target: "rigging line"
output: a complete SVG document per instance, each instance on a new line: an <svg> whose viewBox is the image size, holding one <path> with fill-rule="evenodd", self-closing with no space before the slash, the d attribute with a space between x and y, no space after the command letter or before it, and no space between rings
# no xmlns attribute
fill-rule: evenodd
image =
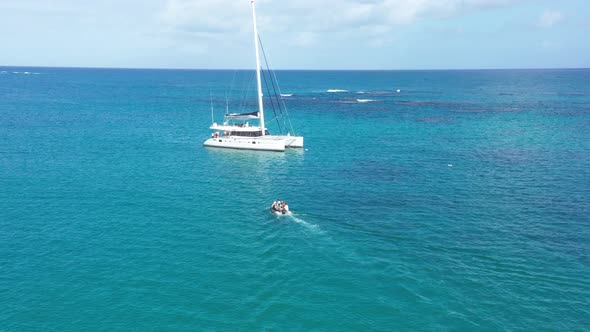
<svg viewBox="0 0 590 332"><path fill-rule="evenodd" d="M275 71L270 71L273 76L273 82L276 82L276 87L279 93L277 95L279 99L280 104L281 104L285 114L284 113L283 118L284 126L287 128L290 128L290 132L294 134L295 136L295 132L289 116L287 107L286 106L284 98L281 96L281 92L280 87L278 84L278 79L277 79ZM287 127L286 121L287 123L288 121L289 127Z"/></svg>
<svg viewBox="0 0 590 332"><path fill-rule="evenodd" d="M256 74L249 71L244 71L242 78L243 85L242 86L247 88L242 90L242 98L240 107L238 112L242 113L250 110L250 98L248 98L252 92L251 87L256 85L255 80L256 82ZM256 92L254 94L256 97Z"/></svg>
<svg viewBox="0 0 590 332"><path fill-rule="evenodd" d="M268 100L269 98L271 108L272 108L279 130L279 133L282 134L282 130L281 125L279 121L279 119L277 115L274 103L269 86L268 85L268 80L264 71L262 70L261 69L261 73L264 79L264 82L269 95Z"/></svg>
<svg viewBox="0 0 590 332"><path fill-rule="evenodd" d="M281 114L283 120L283 124L288 132L287 126L285 122L285 117L288 122L292 133L295 134L295 132L289 117L286 105L281 95L280 87L278 85L278 81L275 72L271 70L266 55L260 36L258 36L259 44L260 44L265 63L270 75L272 75L271 79L271 83L273 86L274 94L277 99L277 103L279 106L279 111ZM283 108L285 113L283 115ZM278 94L277 92L278 89Z"/></svg>
<svg viewBox="0 0 590 332"><path fill-rule="evenodd" d="M285 114L285 116L283 116L283 120L285 123L285 117L288 124L289 122L289 127L292 133L295 135L295 131L291 122L286 105L284 99L281 95L280 85L279 87L278 84L278 80L274 71L270 71L273 76L274 80L277 84L277 88L279 92L278 96L280 97L280 103L282 104ZM285 128L286 127L288 125L284 124Z"/></svg>
<svg viewBox="0 0 590 332"><path fill-rule="evenodd" d="M239 113L243 111L246 107L246 102L248 99L247 91L242 88L245 86L249 86L247 81L248 77L240 72L242 71L237 69L233 70L232 83L229 89L229 97L228 95L228 91L227 87L225 92L226 102L226 114L230 113L229 112L229 101L232 100L232 106L235 110L233 111ZM238 80L240 83L236 84ZM234 99L234 94L236 94Z"/></svg>
<svg viewBox="0 0 590 332"><path fill-rule="evenodd" d="M263 75L266 88L268 92L268 99L270 100L278 127L281 134L283 133L279 117L276 112L276 109L274 103L276 102L278 108L281 115L283 115L277 95L277 91L274 87L274 83L271 76L270 78L267 78L265 72L261 71ZM261 48L262 52L265 62L268 73L269 71L269 77L271 71L269 66L262 42L260 37L258 34L258 41ZM271 83L273 88L273 92L272 94L268 84L269 79ZM273 101L273 95L275 96L276 100L277 101ZM287 131L289 130L284 126Z"/></svg>
<svg viewBox="0 0 590 332"><path fill-rule="evenodd" d="M227 91L226 90L225 97L226 105L226 109L225 114L229 114L229 100L227 95Z"/></svg>
<svg viewBox="0 0 590 332"><path fill-rule="evenodd" d="M237 104L234 108L234 112L241 113L245 112L245 110L250 110L249 100L250 93L252 92L250 88L254 83L255 79L255 75L251 75L251 71L247 70L235 70L234 74L240 82L239 86L236 86L237 90L237 94L235 102Z"/></svg>
<svg viewBox="0 0 590 332"><path fill-rule="evenodd" d="M228 95L228 91L227 86L225 91L226 107L226 114L229 113L229 99L233 98L232 97L232 93L235 86L236 77L237 72L235 69L233 72L232 78L232 82L229 89L229 98Z"/></svg>
<svg viewBox="0 0 590 332"><path fill-rule="evenodd" d="M210 91L210 101L211 113L212 125L214 122L214 115L213 102L212 93L210 89L209 93Z"/></svg>
<svg viewBox="0 0 590 332"><path fill-rule="evenodd" d="M280 90L278 94L275 83L271 76L270 80L273 88L273 92L279 106L279 112L281 113L281 117L283 114L279 100L280 92ZM269 73L272 74L268 61L260 36L258 36L259 44L260 44L266 67ZM275 78L276 80L276 75Z"/></svg>

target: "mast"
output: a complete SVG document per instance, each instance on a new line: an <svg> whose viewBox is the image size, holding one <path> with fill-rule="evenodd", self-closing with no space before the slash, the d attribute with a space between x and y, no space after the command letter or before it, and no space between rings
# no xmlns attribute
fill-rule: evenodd
<svg viewBox="0 0 590 332"><path fill-rule="evenodd" d="M254 0L251 0L252 12L253 16L254 36L255 49L256 57L256 65L257 87L258 96L259 114L259 118L261 130L261 135L264 136L265 134L264 112L263 109L263 98L261 82L261 69L259 55L259 48L256 18Z"/></svg>

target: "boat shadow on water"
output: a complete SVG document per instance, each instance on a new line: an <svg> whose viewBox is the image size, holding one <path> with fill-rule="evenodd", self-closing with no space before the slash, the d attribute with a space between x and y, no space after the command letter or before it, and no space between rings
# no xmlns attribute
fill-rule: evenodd
<svg viewBox="0 0 590 332"><path fill-rule="evenodd" d="M288 156L284 153L278 153L270 151L243 150L226 148L206 148L207 153L212 157L221 159L218 161L227 162L241 162L268 163L277 162L281 163L286 162Z"/></svg>
<svg viewBox="0 0 590 332"><path fill-rule="evenodd" d="M279 167L287 165L289 162L293 162L297 164L303 161L304 152L303 149L287 149L287 153L279 153L271 151L241 150L237 149L215 148L206 148L205 150L209 157L209 162L219 163L251 165L262 166L263 169L267 169L275 167Z"/></svg>

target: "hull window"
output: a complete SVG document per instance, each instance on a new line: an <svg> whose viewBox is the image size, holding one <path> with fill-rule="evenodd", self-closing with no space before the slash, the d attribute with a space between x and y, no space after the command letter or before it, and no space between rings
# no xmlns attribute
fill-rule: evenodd
<svg viewBox="0 0 590 332"><path fill-rule="evenodd" d="M262 136L261 133L262 132L231 132L230 131L229 136L249 137L258 137ZM265 130L265 134L268 135L269 135L269 131L267 130Z"/></svg>

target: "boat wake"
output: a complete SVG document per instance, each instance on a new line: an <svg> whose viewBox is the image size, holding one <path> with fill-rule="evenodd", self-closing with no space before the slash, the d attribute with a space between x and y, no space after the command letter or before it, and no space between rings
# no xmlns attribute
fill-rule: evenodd
<svg viewBox="0 0 590 332"><path fill-rule="evenodd" d="M319 226L317 225L312 224L292 214L290 214L289 217L294 221L302 225L311 230L319 232L320 230Z"/></svg>

